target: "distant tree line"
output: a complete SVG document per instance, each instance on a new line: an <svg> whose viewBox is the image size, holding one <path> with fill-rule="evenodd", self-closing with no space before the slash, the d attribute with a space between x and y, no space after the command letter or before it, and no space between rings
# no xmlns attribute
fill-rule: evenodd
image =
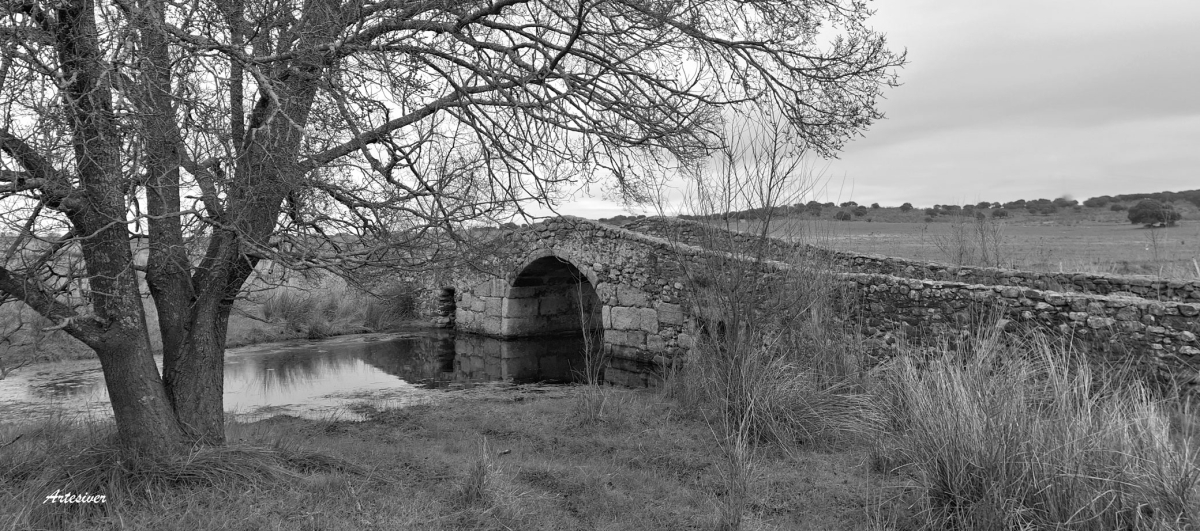
<svg viewBox="0 0 1200 531"><path fill-rule="evenodd" d="M1130 213L1131 223L1154 224L1159 223L1172 224L1181 217L1170 205L1177 201L1188 201L1200 208L1200 190L1189 191L1107 195L1090 198L1082 202L1066 196L1053 199L1040 198L1031 200L1021 199L1002 203L983 201L974 204L954 205L936 205L922 210L927 218L963 215L978 217L989 216L996 218L1008 217L1012 212L1024 210L1033 215L1049 215L1067 210L1080 211L1084 208L1108 208L1114 211L1134 210L1124 204L1149 200L1156 202L1140 209L1136 215ZM681 215L681 219L694 220L750 221L763 219L801 216L820 217L830 211L836 220L851 220L857 217L863 217L871 211L886 208L874 202L868 207L851 200L840 203L811 201L804 203L726 212L703 216ZM599 220L617 223L637 219L645 216L617 216L610 219ZM902 212L910 212L917 208L911 202L905 202L897 208ZM1160 212L1152 215L1145 212Z"/></svg>

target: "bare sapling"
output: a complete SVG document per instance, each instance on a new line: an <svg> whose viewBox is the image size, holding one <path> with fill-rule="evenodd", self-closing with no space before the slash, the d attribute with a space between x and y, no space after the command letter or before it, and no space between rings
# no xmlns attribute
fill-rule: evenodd
<svg viewBox="0 0 1200 531"><path fill-rule="evenodd" d="M770 110L756 109L736 117L726 137L727 145L715 155L709 167L696 169L685 207L702 222L687 228L697 240L688 242L709 251L689 260L680 252L692 311L699 331L685 364L672 374L666 385L667 391L706 419L725 458L721 466L726 493L719 499L718 529L740 529L753 502L756 454L764 443L788 450L798 443L812 441L831 431L826 414L839 407L861 411L860 404L842 385L820 377L811 361L818 356L811 332L830 323L805 323L815 316L830 317L823 309L832 304L834 282L818 258L804 255L803 229L777 218L778 206L793 204L809 196L815 184L802 143L794 141L789 125ZM751 234L737 233L729 211L759 211Z"/></svg>
<svg viewBox="0 0 1200 531"><path fill-rule="evenodd" d="M610 393L602 387L605 368L609 361L609 353L603 342L603 331L595 313L597 309L590 304L584 288L587 279L580 275L576 277L576 303L582 335L584 365L582 375L585 387L580 395L576 410L580 422L590 424L603 420L607 414L612 412L609 404Z"/></svg>
<svg viewBox="0 0 1200 531"><path fill-rule="evenodd" d="M931 240L941 257L949 263L960 266L1003 267L1012 263L1008 255L1008 246L1002 220L960 211L952 216L944 232L931 234Z"/></svg>

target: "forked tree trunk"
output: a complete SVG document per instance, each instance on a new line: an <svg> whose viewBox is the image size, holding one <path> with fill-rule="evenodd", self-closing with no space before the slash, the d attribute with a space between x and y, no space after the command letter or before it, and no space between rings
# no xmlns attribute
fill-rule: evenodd
<svg viewBox="0 0 1200 531"><path fill-rule="evenodd" d="M183 449L182 432L169 403L150 349L149 336L128 235L120 136L116 127L112 104L111 76L99 45L94 13L95 6L91 0L75 0L61 4L57 11L56 46L66 82L67 101L72 122L75 159L83 201L66 212L81 237L80 244L86 265L94 315L93 326L80 338L96 351L101 362L123 450L129 456L174 453Z"/></svg>

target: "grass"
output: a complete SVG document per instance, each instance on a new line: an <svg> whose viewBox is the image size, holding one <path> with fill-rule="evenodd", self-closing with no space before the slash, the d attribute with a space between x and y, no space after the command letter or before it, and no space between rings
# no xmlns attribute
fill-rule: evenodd
<svg viewBox="0 0 1200 531"><path fill-rule="evenodd" d="M1132 378L1090 365L1084 355L1041 341L1005 335L985 323L960 350L908 348L884 364L866 368L859 338L799 322L789 336L735 345L741 355L683 364L658 388L638 391L583 384L551 395L524 388L492 394L449 395L438 404L401 408L364 404L365 422L278 417L228 425L230 446L196 450L184 458L154 463L123 463L111 447L111 426L57 419L33 425L0 424L0 528L67 529L308 529L1132 529L1194 530L1200 506L1200 421L1179 397L1153 395ZM55 490L110 496L102 505L41 504Z"/></svg>
<svg viewBox="0 0 1200 531"><path fill-rule="evenodd" d="M912 478L915 529L1053 529L1108 530L1195 529L1200 523L1200 433L1178 420L1192 414L1179 398L1155 398L1138 381L1114 376L1093 365L1085 355L1038 339L1010 341L988 334L965 353L944 350L929 360L909 353L878 369L876 395L885 408L890 429L881 436L874 458L878 469Z"/></svg>
<svg viewBox="0 0 1200 531"><path fill-rule="evenodd" d="M27 463L22 471L58 459L67 464L103 449L103 434L85 426L23 431L27 435L0 453L0 528L94 529L115 527L125 529L706 529L716 526L718 501L730 495L721 471L722 452L710 443L708 424L685 413L658 392L600 388L617 407L609 410L604 422L583 422L575 415L585 386L578 386L563 399L518 391L485 400L461 399L402 409L371 409L369 422L319 421L282 417L229 426L231 448L266 448L235 463L242 475L224 475L221 464L198 453L186 462L206 471L200 481L164 481L174 473L162 468L158 480L125 483L136 486L129 495L91 511L71 510L62 505L39 505L52 485L35 474L14 472L14 461ZM769 529L856 529L866 525L871 476L853 455L819 452L765 452L757 461L764 472L747 489L745 527ZM331 464L308 465L298 457L316 455L338 456ZM92 491L114 492L114 487L98 485ZM57 445L61 433L74 439ZM46 514L31 515L33 504Z"/></svg>

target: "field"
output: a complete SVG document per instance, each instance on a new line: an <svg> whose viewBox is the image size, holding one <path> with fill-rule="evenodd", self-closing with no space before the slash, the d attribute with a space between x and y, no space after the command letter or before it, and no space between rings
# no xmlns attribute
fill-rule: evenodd
<svg viewBox="0 0 1200 531"><path fill-rule="evenodd" d="M987 222L997 229L1002 266L1024 270L1156 275L1172 278L1194 279L1200 276L1200 221L1185 220L1175 226L1153 229L1121 222L1061 216L1048 219L1043 217L996 221L989 218ZM955 222L944 218L932 222L916 221L881 222L862 218L849 221L819 219L788 219L778 222L773 234L840 250L921 260L953 263L955 252L960 243L955 235ZM978 237L969 223L962 243L978 242ZM743 221L734 225L738 230L753 231L757 223Z"/></svg>

